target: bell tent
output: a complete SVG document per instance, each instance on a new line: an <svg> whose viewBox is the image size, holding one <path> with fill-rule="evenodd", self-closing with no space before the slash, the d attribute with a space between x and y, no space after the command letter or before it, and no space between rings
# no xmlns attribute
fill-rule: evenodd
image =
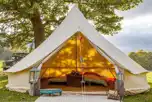
<svg viewBox="0 0 152 102"><path fill-rule="evenodd" d="M121 51L108 41L98 32L96 30L93 26L89 24L87 20L75 5L68 14L67 16L58 28L39 46L32 52L16 64L9 69L5 71L8 75L8 83L6 87L11 90L20 91L24 92L30 89L29 77L31 76L30 73L31 69L36 68L40 70L40 71L37 77L40 79L40 88L63 88L63 90L74 91L78 91L77 88L74 88L67 84L67 76L74 71L84 75L85 79L89 82L94 83L99 85L94 87L89 84L86 91L96 91L106 88L107 90L110 89L109 84L102 82L108 79L119 79L117 75L120 71L122 74L122 80L124 81L124 85L126 92L135 93L140 93L149 90L150 87L146 79L146 73L149 72L135 62ZM73 78L74 81L78 83L79 81L75 78ZM101 88L100 81L105 86ZM62 85L59 85L58 82L62 82ZM51 84L54 80L55 84Z"/></svg>

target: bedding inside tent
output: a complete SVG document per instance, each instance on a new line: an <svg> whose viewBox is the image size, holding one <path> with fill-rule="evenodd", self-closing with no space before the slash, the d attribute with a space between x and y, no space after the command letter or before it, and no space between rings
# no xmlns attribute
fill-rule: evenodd
<svg viewBox="0 0 152 102"><path fill-rule="evenodd" d="M44 62L42 66L40 75L41 81L41 88L48 88L52 87L65 89L65 90L72 91L76 89L74 87L74 89L67 85L67 75L71 73L72 72L77 72L84 75L83 76L85 81L86 87L88 86L89 87L88 90L93 89L93 90L90 91L94 91L95 88L92 87L96 87L95 86L100 90L100 88L103 89L108 89L111 87L113 87L114 89L114 84L111 86L109 84L109 80L113 81L114 82L115 80L116 75L115 72L114 65L111 63L94 48L91 44L89 40L85 37L84 37L82 33L78 32L65 42L63 44L61 49L54 54L49 58L48 58L46 62ZM77 91L80 90L81 87L76 87Z"/></svg>

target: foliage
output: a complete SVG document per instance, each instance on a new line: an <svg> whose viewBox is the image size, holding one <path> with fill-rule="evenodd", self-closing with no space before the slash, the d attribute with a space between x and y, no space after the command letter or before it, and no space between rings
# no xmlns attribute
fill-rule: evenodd
<svg viewBox="0 0 152 102"><path fill-rule="evenodd" d="M142 51L144 50L140 50L136 52L131 52L129 55L131 58L143 67L148 70L152 70L152 52Z"/></svg>
<svg viewBox="0 0 152 102"><path fill-rule="evenodd" d="M3 69L3 62L4 61L0 60L0 71L4 70Z"/></svg>
<svg viewBox="0 0 152 102"><path fill-rule="evenodd" d="M4 41L8 43L0 42L1 46L6 46L6 45L12 48L18 48L25 49L27 44L32 42L34 40L39 42L35 43L41 43L43 39L43 35L45 35L45 38L49 36L54 29L58 26L65 17L66 14L69 9L69 5L72 4L78 4L78 6L85 16L88 19L93 21L97 30L103 33L104 34L108 34L112 35L118 32L121 28L121 24L120 22L123 18L116 15L115 10L127 10L132 8L139 4L143 0L0 0L0 33L5 37Z"/></svg>
<svg viewBox="0 0 152 102"><path fill-rule="evenodd" d="M1 34L0 32L0 54L1 52L1 47L8 47L8 43L6 41L7 39L5 34Z"/></svg>
<svg viewBox="0 0 152 102"><path fill-rule="evenodd" d="M6 49L0 47L0 60L9 60L12 55L12 52L10 50Z"/></svg>
<svg viewBox="0 0 152 102"><path fill-rule="evenodd" d="M1 75L0 73L0 96L1 102L34 102L37 98L38 97L33 97L28 95L28 94L21 93L10 91L5 88L5 86L7 83L7 76Z"/></svg>

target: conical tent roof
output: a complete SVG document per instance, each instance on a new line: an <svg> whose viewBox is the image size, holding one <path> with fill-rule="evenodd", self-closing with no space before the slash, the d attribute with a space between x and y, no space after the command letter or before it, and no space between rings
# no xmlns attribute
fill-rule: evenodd
<svg viewBox="0 0 152 102"><path fill-rule="evenodd" d="M135 62L125 54L117 48L107 40L98 32L96 30L93 26L89 24L87 20L76 6L74 6L68 14L67 16L58 28L44 41L41 45L28 55L16 64L6 71L7 72L16 72L24 70L33 66L39 63L52 52L56 49L64 42L68 39L78 31L82 32L86 38L92 42L95 45L104 51L114 62L120 65L120 66L134 74L138 74L143 73L148 71Z"/></svg>

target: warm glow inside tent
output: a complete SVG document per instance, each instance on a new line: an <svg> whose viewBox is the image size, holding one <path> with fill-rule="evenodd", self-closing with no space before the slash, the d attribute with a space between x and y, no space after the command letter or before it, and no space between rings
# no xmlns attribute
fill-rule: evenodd
<svg viewBox="0 0 152 102"><path fill-rule="evenodd" d="M113 64L112 64L103 56L90 44L88 39L86 39L80 32L74 35L64 43L62 48L52 56L47 61L43 63L41 72L41 76L44 77L55 77L64 76L67 74L71 73L73 70L81 72L92 72L97 73L102 76L104 76L108 78L113 78L114 76L115 70ZM83 61L82 63L81 61L81 57Z"/></svg>
<svg viewBox="0 0 152 102"><path fill-rule="evenodd" d="M41 82L41 88L49 88L53 86L54 85L49 85L49 79L50 80L57 80L57 78L61 80L60 81L61 83L63 79L67 81L67 79L66 75L72 73L70 72L75 71L81 73L87 73L92 72L86 76L84 76L84 78L89 77L89 79L96 81L100 82L101 81L105 81L100 77L104 77L105 80L112 78L114 79L116 77L114 65L111 63L94 48L93 44L80 32L78 32L75 34L59 46L59 50L58 50L50 57L48 57L42 65L41 68L40 78L42 79ZM73 88L69 88L69 86L66 85L63 86L64 85L57 85L52 88L60 88L67 90L70 91L74 91ZM95 86L94 89L96 88L97 89L101 91L98 86ZM78 90L78 87L77 90L75 88L76 91L80 90L81 90L81 86ZM101 87L101 86L99 87L103 90ZM53 81L50 81L51 82L53 83ZM66 86L68 87L65 89ZM114 83L113 86L114 88Z"/></svg>

